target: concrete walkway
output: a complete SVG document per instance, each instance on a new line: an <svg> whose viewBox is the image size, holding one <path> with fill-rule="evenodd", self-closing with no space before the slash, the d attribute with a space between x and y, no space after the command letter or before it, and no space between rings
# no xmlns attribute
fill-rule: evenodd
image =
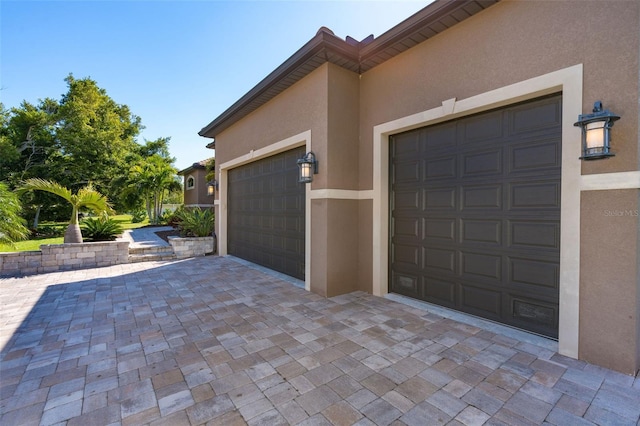
<svg viewBox="0 0 640 426"><path fill-rule="evenodd" d="M169 246L169 244L157 235L155 232L172 230L173 228L169 226L160 226L156 227L147 227L128 230L124 231L121 239L130 242L130 248L135 248L160 247Z"/></svg>
<svg viewBox="0 0 640 426"><path fill-rule="evenodd" d="M0 425L223 425L348 424L371 425L544 425L636 425L640 417L640 379L561 356L548 348L493 331L455 321L415 307L360 292L327 299L308 292L270 274L229 258L213 256L170 262L149 262L0 280L0 344L2 348L0 368Z"/></svg>

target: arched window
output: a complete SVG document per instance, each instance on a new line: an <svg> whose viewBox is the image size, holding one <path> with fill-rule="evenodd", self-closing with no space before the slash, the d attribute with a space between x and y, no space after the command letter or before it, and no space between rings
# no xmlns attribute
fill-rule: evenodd
<svg viewBox="0 0 640 426"><path fill-rule="evenodd" d="M195 188L195 180L193 176L189 176L187 179L186 184L186 189L189 190Z"/></svg>

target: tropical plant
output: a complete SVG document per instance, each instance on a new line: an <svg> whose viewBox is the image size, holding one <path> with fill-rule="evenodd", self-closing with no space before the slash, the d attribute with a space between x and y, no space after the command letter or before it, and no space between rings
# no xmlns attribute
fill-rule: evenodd
<svg viewBox="0 0 640 426"><path fill-rule="evenodd" d="M72 212L70 222L64 236L64 243L82 243L82 237L81 230L78 221L78 213L80 209L85 208L90 209L99 214L111 210L106 197L94 189L91 184L84 187L74 194L67 188L55 182L37 178L33 178L25 181L16 191L20 194L29 191L42 191L54 194L64 199L70 203L72 207Z"/></svg>
<svg viewBox="0 0 640 426"><path fill-rule="evenodd" d="M144 221L147 217L147 215L146 211L141 209L142 210L137 210L133 212L132 213L132 220L131 218L132 223L140 223Z"/></svg>
<svg viewBox="0 0 640 426"><path fill-rule="evenodd" d="M133 191L143 195L145 202L145 207L151 224L156 224L160 221L163 201L166 194L172 190L181 189L180 185L176 178L176 169L171 166L170 159L165 158L157 154L153 154L152 156L142 159L139 163L134 165L130 170L128 191Z"/></svg>
<svg viewBox="0 0 640 426"><path fill-rule="evenodd" d="M179 225L181 235L186 236L202 237L211 236L213 233L215 225L215 216L213 211L209 209L202 209L195 207L197 208L177 210L176 214L180 220Z"/></svg>
<svg viewBox="0 0 640 426"><path fill-rule="evenodd" d="M20 215L21 205L17 196L9 190L6 184L0 182L0 218L0 243L4 244L8 244L12 246L15 241L27 239L29 235L29 231L25 225L26 223Z"/></svg>
<svg viewBox="0 0 640 426"><path fill-rule="evenodd" d="M116 221L110 218L106 212L97 218L87 218L82 221L82 232L84 237L93 241L114 241L118 235L122 234L123 230L122 226Z"/></svg>

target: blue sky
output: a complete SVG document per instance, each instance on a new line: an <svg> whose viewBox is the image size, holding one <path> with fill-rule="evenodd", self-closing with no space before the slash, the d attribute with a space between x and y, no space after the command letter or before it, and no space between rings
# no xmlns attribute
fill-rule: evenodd
<svg viewBox="0 0 640 426"><path fill-rule="evenodd" d="M198 131L225 110L314 36L321 26L327 26L339 37L351 36L359 41L371 34L378 36L427 5L430 0L277 1L273 0L235 1L146 1L62 1L0 0L0 100L6 108L18 106L24 99L34 104L45 97L59 99L67 89L64 79L70 72L77 78L92 77L117 103L128 105L133 113L140 116L145 127L137 141L171 136L171 151L180 170L194 163L215 153L204 146L210 141L197 135Z"/></svg>

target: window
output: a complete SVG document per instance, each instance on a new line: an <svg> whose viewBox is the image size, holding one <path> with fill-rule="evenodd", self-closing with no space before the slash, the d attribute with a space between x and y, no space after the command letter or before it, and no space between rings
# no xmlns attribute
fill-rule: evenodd
<svg viewBox="0 0 640 426"><path fill-rule="evenodd" d="M194 189L195 187L195 180L193 176L189 176L187 179L186 184L186 188L187 190Z"/></svg>

